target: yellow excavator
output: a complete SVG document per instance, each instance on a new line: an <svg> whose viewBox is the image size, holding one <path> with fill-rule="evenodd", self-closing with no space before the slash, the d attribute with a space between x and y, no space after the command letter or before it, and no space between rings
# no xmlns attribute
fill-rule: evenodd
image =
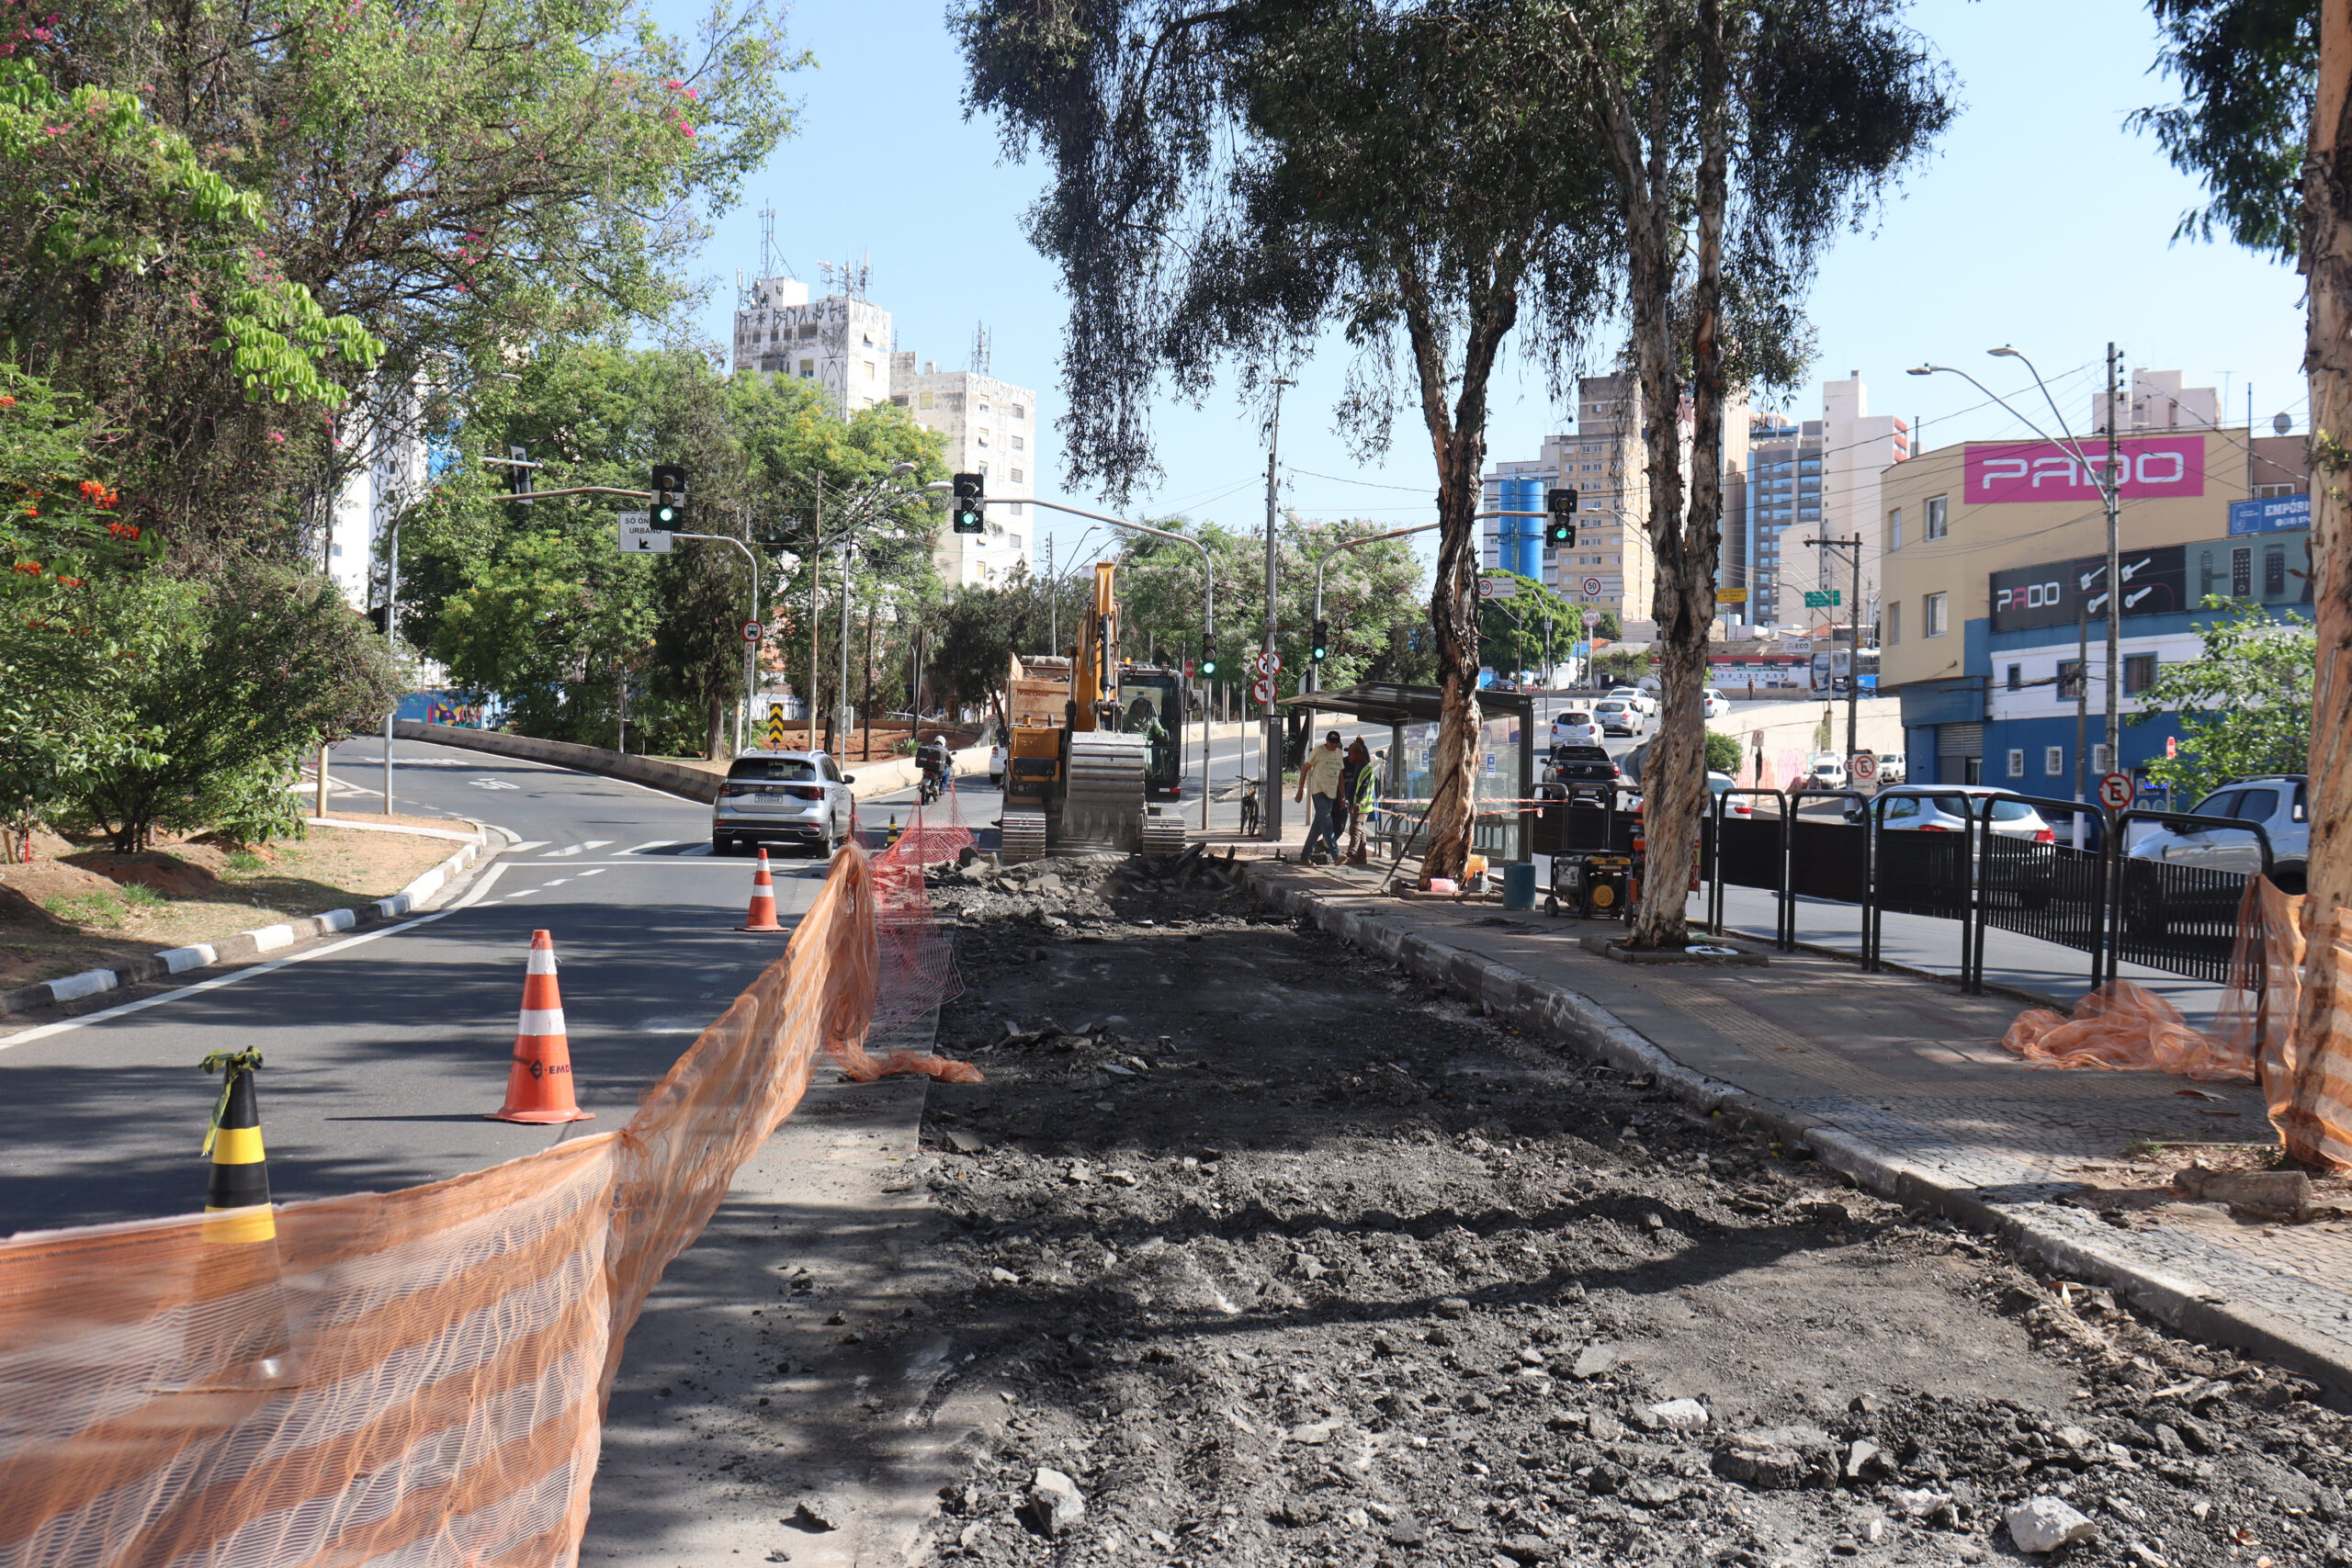
<svg viewBox="0 0 2352 1568"><path fill-rule="evenodd" d="M1001 852L1010 862L1057 852L1174 853L1184 847L1182 821L1148 804L1153 778L1175 759L1172 731L1182 734L1181 688L1172 672L1137 671L1122 664L1114 562L1097 563L1093 595L1070 657L1012 655L1006 691L1007 752Z"/></svg>

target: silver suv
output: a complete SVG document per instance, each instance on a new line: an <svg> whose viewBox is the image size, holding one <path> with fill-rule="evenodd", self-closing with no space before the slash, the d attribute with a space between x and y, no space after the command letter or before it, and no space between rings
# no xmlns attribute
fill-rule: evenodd
<svg viewBox="0 0 2352 1568"><path fill-rule="evenodd" d="M2304 889L2309 833L2305 775L2274 775L2237 780L2208 795L2189 809L2194 815L2231 818L2260 825L2268 840L2273 860L2272 879L2284 892L2300 893ZM2261 852L2254 835L2227 830L2163 827L2132 843L2127 852L2132 858L2253 874L2261 869Z"/></svg>
<svg viewBox="0 0 2352 1568"><path fill-rule="evenodd" d="M721 855L761 843L797 845L828 859L854 825L854 776L842 773L834 759L821 752L752 750L735 758L712 809L712 853Z"/></svg>

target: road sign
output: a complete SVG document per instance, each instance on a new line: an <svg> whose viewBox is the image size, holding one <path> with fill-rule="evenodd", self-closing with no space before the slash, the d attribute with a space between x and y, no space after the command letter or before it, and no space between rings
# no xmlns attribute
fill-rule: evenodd
<svg viewBox="0 0 2352 1568"><path fill-rule="evenodd" d="M2098 793L2100 804L2110 810L2120 811L2130 807L2134 795L2134 785L2129 775L2118 773L2110 773L2100 777Z"/></svg>
<svg viewBox="0 0 2352 1568"><path fill-rule="evenodd" d="M785 713L782 705L770 704L766 729L766 748L773 750L784 749L785 738Z"/></svg>
<svg viewBox="0 0 2352 1568"><path fill-rule="evenodd" d="M1842 591L1833 589L1826 591L1806 591L1804 596L1805 606L1811 608L1834 607L1842 605Z"/></svg>
<svg viewBox="0 0 2352 1568"><path fill-rule="evenodd" d="M1480 576L1477 582L1478 597L1484 601L1515 598L1518 590L1518 581L1511 578Z"/></svg>
<svg viewBox="0 0 2352 1568"><path fill-rule="evenodd" d="M1730 588L1716 590L1715 600L1719 605L1729 604L1745 604L1748 599L1748 591L1745 588Z"/></svg>
<svg viewBox="0 0 2352 1568"><path fill-rule="evenodd" d="M1850 775L1858 784L1868 784L1873 782L1877 776L1878 765L1877 760L1872 753L1858 752L1849 761L1849 769Z"/></svg>
<svg viewBox="0 0 2352 1568"><path fill-rule="evenodd" d="M652 529L650 512L621 512L616 514L617 543L622 553L672 554L673 549L673 536L672 532Z"/></svg>
<svg viewBox="0 0 2352 1568"><path fill-rule="evenodd" d="M1253 682L1250 689L1252 699L1261 704L1270 705L1273 702L1275 694L1273 681L1269 675Z"/></svg>
<svg viewBox="0 0 2352 1568"><path fill-rule="evenodd" d="M1579 658L1589 658L1591 653L1591 643L1588 640L1579 640L1574 644L1571 652L1571 657Z"/></svg>
<svg viewBox="0 0 2352 1568"><path fill-rule="evenodd" d="M1282 658L1277 651L1262 650L1254 657L1254 668L1261 676L1270 677L1279 673L1283 667Z"/></svg>
<svg viewBox="0 0 2352 1568"><path fill-rule="evenodd" d="M2177 759L2178 752L2177 737L2167 737L2165 743L2165 751L2167 759Z"/></svg>
<svg viewBox="0 0 2352 1568"><path fill-rule="evenodd" d="M746 622L742 627L742 636L746 643L756 645L763 639L764 628L760 622Z"/></svg>
<svg viewBox="0 0 2352 1568"><path fill-rule="evenodd" d="M1602 581L1595 576L1588 576L1582 580L1581 587L1585 594L1589 596L1598 596L1603 588Z"/></svg>

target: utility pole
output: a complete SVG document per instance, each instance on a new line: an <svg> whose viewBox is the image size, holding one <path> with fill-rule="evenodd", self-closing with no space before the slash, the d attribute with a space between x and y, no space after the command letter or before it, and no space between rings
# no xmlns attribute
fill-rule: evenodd
<svg viewBox="0 0 2352 1568"><path fill-rule="evenodd" d="M398 672L397 615L399 589L399 520L396 516L390 526L389 542L386 611L386 647L388 658ZM382 774L382 813L388 817L393 814L393 755L394 728L398 701L396 696L394 708L387 713L383 735Z"/></svg>
<svg viewBox="0 0 2352 1568"><path fill-rule="evenodd" d="M2108 772L2120 772L2119 715L2120 683L2120 626L2123 589L2120 578L2120 438L2117 405L2120 355L2112 341L2108 345L2106 481L2100 486L2106 522L2106 587L2107 592L2105 727Z"/></svg>
<svg viewBox="0 0 2352 1568"><path fill-rule="evenodd" d="M842 609L839 640L839 675L833 728L842 748L845 749L852 709L850 701L849 661L852 632L850 565L851 541L849 529L845 525L841 544L840 587Z"/></svg>
<svg viewBox="0 0 2352 1568"><path fill-rule="evenodd" d="M1272 655L1276 649L1278 457L1281 390L1295 381L1277 376L1273 380L1273 400L1270 429L1265 525L1263 650ZM1268 842L1279 842L1282 837L1281 795L1283 767L1280 716L1272 704L1264 706L1261 721L1261 837ZM1271 684L1276 676L1263 676Z"/></svg>
<svg viewBox="0 0 2352 1568"><path fill-rule="evenodd" d="M818 749L817 729L818 674L819 670L820 583L821 566L820 541L824 479L820 470L816 476L816 498L811 516L812 529L808 557L811 569L811 575L808 621L811 640L808 685L804 704L806 728L804 743L807 750L813 751Z"/></svg>
<svg viewBox="0 0 2352 1568"><path fill-rule="evenodd" d="M1859 533L1850 538L1816 537L1804 542L1816 548L1834 553L1850 550L1850 600L1849 604L1849 693L1846 755L1849 762L1858 750L1858 714L1860 673L1860 564L1865 537ZM1824 558L1816 579L1826 584L1834 581L1829 561ZM1834 680L1835 649L1835 614L1828 618L1831 645L1831 666Z"/></svg>

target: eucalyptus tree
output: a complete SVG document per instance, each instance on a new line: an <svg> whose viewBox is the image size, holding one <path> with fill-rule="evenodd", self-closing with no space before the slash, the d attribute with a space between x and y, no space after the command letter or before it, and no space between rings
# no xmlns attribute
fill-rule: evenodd
<svg viewBox="0 0 2352 1568"><path fill-rule="evenodd" d="M1149 410L1163 385L1197 403L1228 374L1248 398L1335 333L1354 354L1338 420L1363 456L1385 450L1400 404L1419 412L1435 468L1440 547L1429 610L1444 700L1424 875L1456 873L1469 850L1477 716L1476 506L1486 454L1490 386L1507 349L1561 388L1613 296L1619 217L1604 146L1591 132L1584 83L1544 69L1528 33L1544 14L1509 0L970 0L956 17L969 70L968 108L998 118L1009 154L1041 156L1052 178L1029 216L1032 240L1060 266L1070 303L1061 363L1069 409L1061 424L1071 474L1118 501L1157 474Z"/></svg>
<svg viewBox="0 0 2352 1568"><path fill-rule="evenodd" d="M1792 385L1804 369L1811 346L1800 303L1821 251L1840 228L1860 223L1900 171L1921 156L1954 113L1948 74L1903 17L1906 0L1571 0L1542 7L1546 23L1516 25L1511 33L1547 63L1555 92L1571 85L1586 93L1609 163L1624 238L1631 358L1645 442L1648 541L1657 561L1655 606L1664 714L1643 783L1650 875L1631 942L1637 947L1680 946L1685 939L1685 877L1676 869L1696 863L1705 789L1703 686L1720 552L1724 420L1735 389Z"/></svg>

